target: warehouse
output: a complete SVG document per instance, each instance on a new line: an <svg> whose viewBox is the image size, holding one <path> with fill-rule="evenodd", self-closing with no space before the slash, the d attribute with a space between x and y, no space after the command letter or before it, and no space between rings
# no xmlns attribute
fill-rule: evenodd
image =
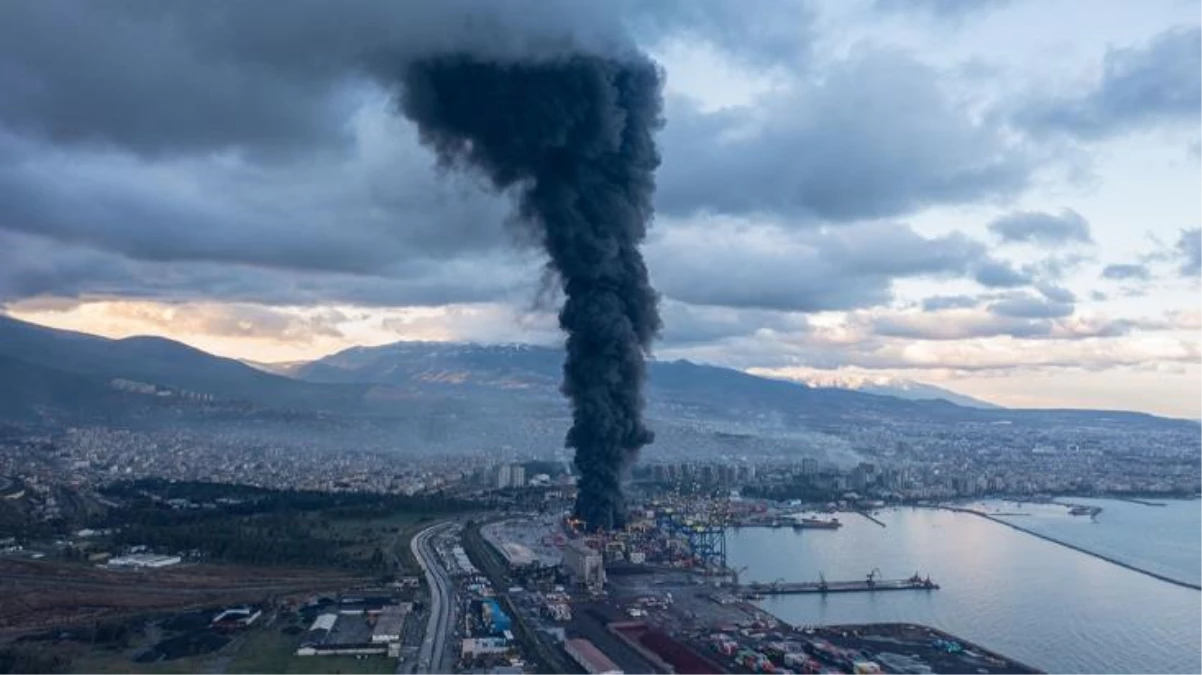
<svg viewBox="0 0 1202 675"><path fill-rule="evenodd" d="M623 672L589 640L577 638L565 641L565 651L591 675L619 675Z"/></svg>
<svg viewBox="0 0 1202 675"><path fill-rule="evenodd" d="M371 643L383 643L396 642L400 640L406 618L412 607L412 603L402 603L398 605L384 607L376 618L376 623L371 638Z"/></svg>
<svg viewBox="0 0 1202 675"><path fill-rule="evenodd" d="M172 565L178 564L182 561L180 556L170 556L147 554L134 554L130 555L111 558L106 565L113 567L152 568L160 568Z"/></svg>

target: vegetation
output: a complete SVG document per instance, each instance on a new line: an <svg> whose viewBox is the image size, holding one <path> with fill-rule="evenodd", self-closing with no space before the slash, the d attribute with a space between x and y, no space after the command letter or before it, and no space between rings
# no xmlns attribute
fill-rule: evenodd
<svg viewBox="0 0 1202 675"><path fill-rule="evenodd" d="M145 480L114 485L104 490L106 496L124 504L93 523L94 528L113 528L113 543L122 546L145 545L155 550L188 552L205 559L249 564L331 566L384 575L391 569L392 556L385 552L390 540L398 538L409 524L467 508L464 502L437 495L416 497L386 495L270 490L246 486L200 483L174 483L158 480Z"/></svg>
<svg viewBox="0 0 1202 675"><path fill-rule="evenodd" d="M297 638L285 635L277 630L260 630L249 636L241 646L225 671L231 673L263 673L267 674L284 673L391 673L395 671L397 661L381 656L369 656L362 658L351 656L312 656L304 657L296 655Z"/></svg>
<svg viewBox="0 0 1202 675"><path fill-rule="evenodd" d="M70 665L70 659L54 652L27 645L14 645L0 649L0 673L58 673L65 672Z"/></svg>

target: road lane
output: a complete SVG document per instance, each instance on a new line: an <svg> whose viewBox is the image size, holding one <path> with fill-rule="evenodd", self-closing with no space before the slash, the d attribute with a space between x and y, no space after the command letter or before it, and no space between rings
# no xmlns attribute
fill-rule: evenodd
<svg viewBox="0 0 1202 675"><path fill-rule="evenodd" d="M416 673L432 673L447 672L445 665L446 643L451 627L453 612L453 590L448 575L439 562L432 543L434 538L450 527L452 523L439 523L419 532L411 541L411 550L423 570L430 593L430 614L427 622L426 633L420 648L416 668Z"/></svg>

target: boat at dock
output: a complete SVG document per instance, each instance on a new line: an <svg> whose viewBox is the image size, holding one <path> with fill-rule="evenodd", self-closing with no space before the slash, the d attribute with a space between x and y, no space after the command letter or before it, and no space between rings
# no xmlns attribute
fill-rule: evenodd
<svg viewBox="0 0 1202 675"><path fill-rule="evenodd" d="M914 590L939 590L939 585L931 581L930 577L923 578L916 574L908 579L890 580L878 580L876 570L863 581L828 581L823 577L817 582L786 582L781 580L771 583L753 582L744 586L744 597L762 597L767 595L812 594Z"/></svg>
<svg viewBox="0 0 1202 675"><path fill-rule="evenodd" d="M794 520L792 527L795 529L837 529L843 526L839 519L833 518L828 520L813 518L800 518Z"/></svg>

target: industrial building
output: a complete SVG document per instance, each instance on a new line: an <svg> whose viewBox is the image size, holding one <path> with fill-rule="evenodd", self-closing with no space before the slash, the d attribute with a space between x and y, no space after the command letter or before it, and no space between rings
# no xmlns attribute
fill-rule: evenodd
<svg viewBox="0 0 1202 675"><path fill-rule="evenodd" d="M412 608L412 603L401 603L397 605L384 607L377 616L371 639L371 643L385 643L396 642L400 640L406 618Z"/></svg>
<svg viewBox="0 0 1202 675"><path fill-rule="evenodd" d="M247 627L254 623L262 614L262 610L248 606L230 608L221 612L211 620L211 625L215 628L227 630Z"/></svg>
<svg viewBox="0 0 1202 675"><path fill-rule="evenodd" d="M537 562L537 556L532 552L530 548L521 544L514 542L503 542L500 547L500 551L511 568L519 568L529 566Z"/></svg>
<svg viewBox="0 0 1202 675"><path fill-rule="evenodd" d="M524 466L517 464L506 464L500 466L498 470L496 486L500 489L516 487L523 487L526 483Z"/></svg>
<svg viewBox="0 0 1202 675"><path fill-rule="evenodd" d="M133 554L129 555L111 558L107 563L108 566L113 567L150 568L159 568L179 564L182 560L180 556L171 556L147 554Z"/></svg>
<svg viewBox="0 0 1202 675"><path fill-rule="evenodd" d="M573 583L593 587L602 587L605 582L605 571L601 553L590 548L583 540L578 539L567 542L563 550L563 556L564 566Z"/></svg>
<svg viewBox="0 0 1202 675"><path fill-rule="evenodd" d="M462 642L461 653L463 657L468 658L491 654L503 654L509 651L510 647L509 641L502 637L478 637L474 638L465 638Z"/></svg>
<svg viewBox="0 0 1202 675"><path fill-rule="evenodd" d="M565 644L565 651L591 675L609 674L622 674L621 670L590 641L580 638L567 640Z"/></svg>
<svg viewBox="0 0 1202 675"><path fill-rule="evenodd" d="M482 618L484 622L492 633L499 635L511 630L512 626L511 619L500 607L496 600L491 597L483 601L481 610Z"/></svg>
<svg viewBox="0 0 1202 675"><path fill-rule="evenodd" d="M374 641L371 636L373 632L363 615L326 613L318 616L308 631L296 653L299 656L332 655L360 655L383 654L388 653L388 644Z"/></svg>

